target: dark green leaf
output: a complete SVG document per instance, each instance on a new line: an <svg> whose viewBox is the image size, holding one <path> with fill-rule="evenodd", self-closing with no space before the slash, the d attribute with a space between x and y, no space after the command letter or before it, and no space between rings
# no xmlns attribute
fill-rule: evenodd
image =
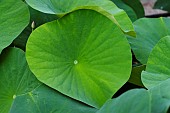
<svg viewBox="0 0 170 113"><path fill-rule="evenodd" d="M139 65L141 66L136 66L132 68L132 70L130 78L128 81L129 82L139 86L143 87L143 85L141 79L141 72L146 69L144 68L147 66L143 65Z"/></svg>
<svg viewBox="0 0 170 113"><path fill-rule="evenodd" d="M145 16L144 8L143 7L140 1L141 0L122 0L122 1L132 8L136 14L137 16L137 18L141 18Z"/></svg>
<svg viewBox="0 0 170 113"><path fill-rule="evenodd" d="M157 2L155 4L154 8L157 9L165 10L169 12L170 12L170 0L157 0Z"/></svg>
<svg viewBox="0 0 170 113"><path fill-rule="evenodd" d="M33 24L34 21L34 23L35 28L34 29L43 24L47 22L49 22L57 19L58 17L56 15L50 14L46 14L33 9L30 7L29 6L30 14L30 23L24 30L13 42L14 46L18 47L24 50L25 50L26 46L26 43L28 38L32 31L31 24Z"/></svg>
<svg viewBox="0 0 170 113"><path fill-rule="evenodd" d="M123 0L112 0L119 8L124 10L128 15L132 21L133 23L136 19L137 21L137 17L135 13L132 8L127 5L123 2L121 1Z"/></svg>

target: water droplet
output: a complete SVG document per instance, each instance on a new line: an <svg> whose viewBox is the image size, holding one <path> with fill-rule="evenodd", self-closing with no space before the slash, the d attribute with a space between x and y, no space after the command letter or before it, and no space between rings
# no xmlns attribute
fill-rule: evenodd
<svg viewBox="0 0 170 113"><path fill-rule="evenodd" d="M74 60L74 63L75 65L79 63L78 62L77 60Z"/></svg>

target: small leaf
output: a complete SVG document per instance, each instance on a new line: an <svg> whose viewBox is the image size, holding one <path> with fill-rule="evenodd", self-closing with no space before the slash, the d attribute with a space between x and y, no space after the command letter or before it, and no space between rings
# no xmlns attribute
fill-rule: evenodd
<svg viewBox="0 0 170 113"><path fill-rule="evenodd" d="M141 72L146 69L144 68L147 66L143 65L139 65L141 66L136 66L132 68L132 70L130 78L128 81L129 82L139 86L143 87L143 85L141 79Z"/></svg>

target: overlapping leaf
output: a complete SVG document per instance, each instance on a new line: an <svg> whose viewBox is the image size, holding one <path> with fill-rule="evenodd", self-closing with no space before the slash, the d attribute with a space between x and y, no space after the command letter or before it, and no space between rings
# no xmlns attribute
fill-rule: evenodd
<svg viewBox="0 0 170 113"><path fill-rule="evenodd" d="M12 42L22 31L28 25L29 21L29 11L26 5L22 1L18 0L1 0L0 3L0 54L5 47L9 46Z"/></svg>
<svg viewBox="0 0 170 113"><path fill-rule="evenodd" d="M135 113L169 113L168 108L169 110L170 104L170 79L163 81L162 83L148 90L142 89L136 89L130 90L124 93L118 97L111 100L108 100L97 113Z"/></svg>
<svg viewBox="0 0 170 113"><path fill-rule="evenodd" d="M150 100L151 100L150 95L148 91L144 89L133 89L135 90L131 90L124 93L120 96L117 98L107 101L104 105L97 113L152 113L150 112L151 107Z"/></svg>
<svg viewBox="0 0 170 113"><path fill-rule="evenodd" d="M146 64L148 59L148 57L153 48L161 38L166 36L169 35L170 35L170 19L168 18L152 18L154 19L148 18L143 18L141 19L140 19L135 22L134 23L135 30L137 35L137 38L128 38L131 45L133 51L136 57L142 64Z"/></svg>
<svg viewBox="0 0 170 113"><path fill-rule="evenodd" d="M170 36L165 36L167 37L162 38L156 45L153 49L149 57L146 68L146 71L142 72L142 81L144 85L148 88L149 88L153 87L170 78Z"/></svg>
<svg viewBox="0 0 170 113"><path fill-rule="evenodd" d="M151 109L152 113L169 113L170 111L167 110L170 108L170 79L168 79L162 82L158 85L157 86L150 89L149 91L151 94L152 99L151 104L152 102L152 107Z"/></svg>
<svg viewBox="0 0 170 113"><path fill-rule="evenodd" d="M111 98L114 93L127 81L130 75L131 69L131 54L130 47L124 35L120 29L111 21L107 18L99 13L92 10L79 10L67 15L56 21L51 22L43 25L35 30L31 35L28 41L26 51L27 60L30 68L39 80L53 88L67 95L93 106L98 107L102 106L107 99Z"/></svg>
<svg viewBox="0 0 170 113"><path fill-rule="evenodd" d="M10 110L10 113L96 113L97 109L93 108L90 107L77 101L65 96L58 92L44 85L41 85L41 86L32 91L27 93L27 94L20 96L16 97L15 101L14 101L12 106Z"/></svg>
<svg viewBox="0 0 170 113"><path fill-rule="evenodd" d="M126 12L132 21L133 22L137 20L139 18L145 17L144 16L144 9L140 1L138 0L130 0L132 1L128 0L112 0L118 7L126 11Z"/></svg>
<svg viewBox="0 0 170 113"><path fill-rule="evenodd" d="M135 35L133 27L131 22L129 18L125 12L126 11L120 10L122 9L117 8L117 6L109 0L49 0L51 1L43 0L26 0L27 3L33 8L45 13L56 14L61 16L65 14L73 11L79 9L92 9L101 13L109 18L117 24L122 30L130 35Z"/></svg>
<svg viewBox="0 0 170 113"><path fill-rule="evenodd" d="M142 5L140 0L122 0L122 1L132 8L136 14L137 16L137 18L141 18L145 16L145 14L144 10L143 5Z"/></svg>
<svg viewBox="0 0 170 113"><path fill-rule="evenodd" d="M132 22L136 20L137 20L137 16L132 8L127 5L121 0L112 0L117 6L125 11L126 11L126 12L132 21Z"/></svg>

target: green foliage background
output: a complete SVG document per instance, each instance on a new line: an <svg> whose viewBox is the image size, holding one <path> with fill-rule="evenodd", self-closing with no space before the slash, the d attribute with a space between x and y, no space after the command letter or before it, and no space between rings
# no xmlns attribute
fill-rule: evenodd
<svg viewBox="0 0 170 113"><path fill-rule="evenodd" d="M152 19L144 17L144 10L139 0L130 1L126 0L36 0L0 0L0 113L126 113L167 113L170 105L170 27L170 19L161 17ZM169 11L169 2L158 0L154 7ZM133 90L129 84L133 85Z"/></svg>

